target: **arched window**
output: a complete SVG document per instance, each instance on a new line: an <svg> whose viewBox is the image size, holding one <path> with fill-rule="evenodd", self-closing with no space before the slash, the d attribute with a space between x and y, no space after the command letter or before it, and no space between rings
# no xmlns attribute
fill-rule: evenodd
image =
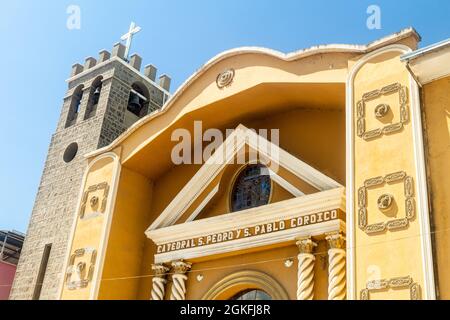
<svg viewBox="0 0 450 320"><path fill-rule="evenodd" d="M231 300L272 300L272 297L264 291L256 289L248 289L243 291L242 291L237 294L230 299Z"/></svg>
<svg viewBox="0 0 450 320"><path fill-rule="evenodd" d="M72 96L67 119L65 128L72 126L71 125L75 124L77 119L83 95L83 91L84 87L83 85L79 85L74 91Z"/></svg>
<svg viewBox="0 0 450 320"><path fill-rule="evenodd" d="M240 173L235 181L233 188L231 200L231 207L232 211L238 211L268 204L271 192L271 180L266 167L260 164L252 164L246 166Z"/></svg>
<svg viewBox="0 0 450 320"><path fill-rule="evenodd" d="M149 98L150 98L149 93L147 89L143 84L136 82L131 87L130 93L128 101L127 110L139 117L146 115L148 110Z"/></svg>
<svg viewBox="0 0 450 320"><path fill-rule="evenodd" d="M85 118L86 119L93 117L95 115L100 98L100 96L102 88L102 82L103 78L102 77L98 77L98 78L94 80L91 86L89 99L88 104L86 109Z"/></svg>

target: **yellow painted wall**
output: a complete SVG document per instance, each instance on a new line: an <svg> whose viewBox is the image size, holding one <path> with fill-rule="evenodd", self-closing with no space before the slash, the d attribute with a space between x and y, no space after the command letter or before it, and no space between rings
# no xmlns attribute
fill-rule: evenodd
<svg viewBox="0 0 450 320"><path fill-rule="evenodd" d="M213 66L191 84L175 102L156 116L131 129L132 133L121 142L123 167L117 194L99 296L103 299L131 298L149 299L151 287L151 266L156 249L152 241L144 237L144 231L158 216L201 166L199 165L171 165L170 151L174 143L170 141L170 135L174 128L187 128L192 131L193 120L203 120L204 128L215 127L221 129L234 128L241 123L250 128L280 128L280 147L344 185L345 181L345 83L349 66L359 57L349 53L326 53L288 62L262 54L246 54L225 59ZM245 268L262 270L276 279L288 292L291 298L295 298L296 284L296 265L286 269L282 262L289 257L295 257L299 251L294 245L196 263L188 282L188 298L200 298L213 283L225 275ZM375 240L357 232L357 246L371 250L359 250L357 257L357 288L367 279L367 271L374 260L382 270L382 276L403 275L406 271L416 280L421 279L419 267L410 268L402 264L396 264L394 268L387 269L398 258L408 261L419 258L415 240L402 242L400 232L384 235L381 240L391 241L389 245L375 244ZM357 186L366 178L403 169L412 174L411 160L410 123L401 133L383 138L383 143L373 142L364 145L356 140L358 171L356 177ZM365 65L356 78L355 97L394 80L407 84L406 71L400 67L397 55L384 57ZM316 260L316 299L326 299L327 273L323 257ZM219 73L230 66L236 71L232 86L219 90L214 82ZM227 212L228 201L224 190L201 217ZM374 159L396 158L386 165L386 161L368 162L364 156L368 151L375 152ZM205 271L204 279L199 283L193 274L212 267L217 269ZM414 234L417 230L417 220L412 222L406 234ZM288 196L277 189L274 202ZM322 240L316 252L326 253L326 244ZM107 281L125 276L141 278ZM274 258L278 261L259 263ZM252 264L243 268L242 262ZM384 218L379 216L370 219Z"/></svg>
<svg viewBox="0 0 450 320"><path fill-rule="evenodd" d="M433 238L435 267L437 272L436 282L440 299L450 299L450 274L449 270L450 262L450 181L449 177L450 167L450 76L433 82L424 86L422 90L424 127L427 145L426 152L427 160L429 189L432 211Z"/></svg>
<svg viewBox="0 0 450 320"><path fill-rule="evenodd" d="M277 113L273 114L266 118L246 119L242 123L249 128L280 128L280 146L287 151L343 184L345 180L345 119L342 111L336 110L315 110L298 108L292 111ZM151 211L146 227L161 213L174 197L195 173L198 169L199 165L183 165L173 167L154 181ZM228 212L228 189L221 194L204 211L198 218L204 218ZM152 241L147 239L145 243L145 250L141 270L143 276L151 275L150 267L153 262L153 256L156 250ZM143 277L140 282L139 299L149 299L151 287L151 277ZM276 194L272 201L279 201L291 196L279 187L276 187ZM231 182L233 175L241 166L233 165L223 180ZM274 252L258 253L258 256L270 257ZM222 271L210 271L211 275L220 276ZM236 127L240 122L231 124L230 128ZM205 191L204 196L209 192ZM294 294L295 290L289 293Z"/></svg>
<svg viewBox="0 0 450 320"><path fill-rule="evenodd" d="M205 294L219 281L231 274L242 271L249 270L262 272L270 276L284 288L290 299L295 300L297 287L297 262L298 248L294 245L287 246L250 253L246 253L229 257L202 262L194 263L192 269L188 276L187 285L189 289L187 293L187 299L202 299ZM320 241L316 251L315 274L316 278L315 287L315 299L322 300L327 299L328 275L326 257L326 241ZM247 288L239 288L237 287L223 293L220 297L222 299L228 299L232 297L240 291ZM287 259L293 259L293 265L287 268L284 264ZM203 277L202 281L198 281L197 277L200 273ZM170 296L169 291L166 296Z"/></svg>
<svg viewBox="0 0 450 320"><path fill-rule="evenodd" d="M76 222L76 227L71 245L70 254L72 254L75 250L85 248L94 248L97 252L97 256L95 265L95 269L98 269L99 265L99 250L103 232L104 226L106 222L108 211L96 216L88 219L88 215L94 211L89 204L90 197L88 198L85 214L85 218L81 219L78 215ZM114 160L110 157L106 157L95 162L88 171L84 187L83 192L87 190L90 186L96 185L100 183L106 182L110 185L110 190L108 196L108 201L111 201L111 188L112 190L111 182L113 174L114 164ZM61 297L61 299L89 299L93 285L93 281L90 281L87 287L74 290L69 290L66 285L64 285ZM76 260L75 264L79 261L85 261L87 268L89 268L90 264L88 260L89 257L83 257L79 260ZM100 197L101 202L102 198L100 194L94 193Z"/></svg>
<svg viewBox="0 0 450 320"><path fill-rule="evenodd" d="M135 278L140 275L140 270L145 239L146 239L144 232L146 230L152 197L152 184L150 180L126 168L122 168L121 173L121 177L117 193L114 213L111 225L101 284L98 299L136 299L139 287L140 278Z"/></svg>
<svg viewBox="0 0 450 320"><path fill-rule="evenodd" d="M356 289L358 297L361 290L366 287L366 282L370 280L388 279L398 277L411 276L413 280L423 287L423 274L422 265L420 229L417 209L416 216L405 229L368 235L358 227L358 188L364 185L364 180L400 171L404 171L416 181L413 147L413 135L410 120L401 131L386 135L367 141L355 135L354 139L355 151L354 159L355 171L355 200L354 204L355 220L355 257ZM354 82L354 125L357 129L356 104L365 93L381 88L394 83L399 83L409 88L410 79L409 74L399 58L400 52L383 54L369 61L357 72ZM368 198L367 215L369 224L388 221L387 220L405 218L405 200L403 183L394 183L368 190ZM399 121L399 106L398 93L377 98L366 105L366 131ZM400 299L409 298L409 288L402 290L383 290L378 294L371 294L371 298ZM395 198L394 209L387 213L382 213L377 206L377 198L384 193L391 193ZM384 118L380 120L375 118L374 109L379 103L388 103L392 111ZM409 113L411 116L411 99L409 105ZM414 185L416 196L417 204L417 189Z"/></svg>

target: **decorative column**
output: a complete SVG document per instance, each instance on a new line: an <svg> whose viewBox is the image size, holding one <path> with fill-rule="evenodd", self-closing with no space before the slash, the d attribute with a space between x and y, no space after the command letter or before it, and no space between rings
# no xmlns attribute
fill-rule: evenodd
<svg viewBox="0 0 450 320"><path fill-rule="evenodd" d="M328 261L329 265L328 274L329 279L328 292L328 300L346 300L346 260L345 241L345 237L338 232L334 232L336 233L331 233L326 236L326 241L327 239L329 247L328 254Z"/></svg>
<svg viewBox="0 0 450 320"><path fill-rule="evenodd" d="M185 300L186 290L186 285L185 283L187 279L186 272L189 271L192 265L191 263L185 262L182 260L172 262L172 265L174 273L172 276L172 288L171 293L170 300Z"/></svg>
<svg viewBox="0 0 450 320"><path fill-rule="evenodd" d="M153 270L155 274L152 280L153 284L151 294L151 299L154 300L164 300L165 292L165 286L167 282L166 278L166 274L169 270L170 269L162 264L153 264L152 266L152 270Z"/></svg>
<svg viewBox="0 0 450 320"><path fill-rule="evenodd" d="M297 300L313 300L314 294L314 271L315 257L313 253L314 248L318 245L309 237L301 239L296 242L300 253L298 255L298 268L297 291Z"/></svg>

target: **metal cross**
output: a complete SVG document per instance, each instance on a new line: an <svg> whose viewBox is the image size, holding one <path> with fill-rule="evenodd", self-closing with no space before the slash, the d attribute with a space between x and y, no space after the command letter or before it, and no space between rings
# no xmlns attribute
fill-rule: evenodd
<svg viewBox="0 0 450 320"><path fill-rule="evenodd" d="M136 25L134 22L131 22L130 27L128 33L124 34L121 38L122 42L126 40L125 59L128 60L130 48L131 47L132 39L133 35L137 33L141 30L141 27L137 26Z"/></svg>

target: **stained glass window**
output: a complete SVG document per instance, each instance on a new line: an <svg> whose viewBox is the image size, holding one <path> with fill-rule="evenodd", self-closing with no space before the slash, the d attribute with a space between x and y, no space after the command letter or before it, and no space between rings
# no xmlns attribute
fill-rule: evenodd
<svg viewBox="0 0 450 320"><path fill-rule="evenodd" d="M249 289L251 290L246 290L239 293L230 299L231 300L272 300L271 296L269 295L265 292L261 290L253 289Z"/></svg>
<svg viewBox="0 0 450 320"><path fill-rule="evenodd" d="M266 205L269 201L271 189L271 183L267 168L259 163L254 165L248 165L239 175L235 182L232 194L232 211L238 211L263 205Z"/></svg>

